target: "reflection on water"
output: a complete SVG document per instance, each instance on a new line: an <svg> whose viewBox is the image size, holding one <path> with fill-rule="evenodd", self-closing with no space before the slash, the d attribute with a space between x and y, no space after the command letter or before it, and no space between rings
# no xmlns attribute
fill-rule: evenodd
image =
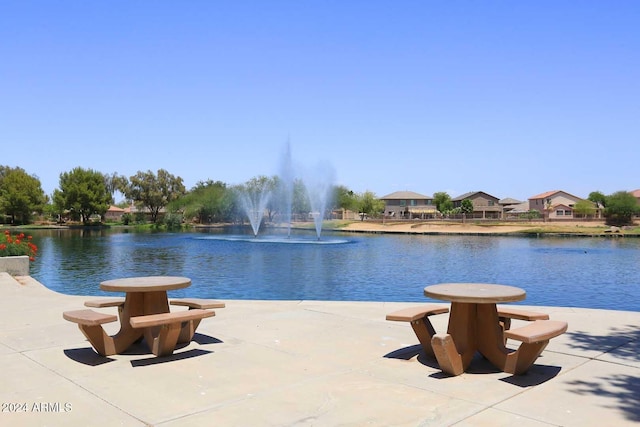
<svg viewBox="0 0 640 427"><path fill-rule="evenodd" d="M532 238L485 236L363 235L323 233L323 244L284 244L276 238L260 242L220 231L196 233L142 233L102 230L41 230L32 233L39 250L38 259L31 265L31 275L53 290L67 294L108 295L97 288L101 281L122 277L149 275L177 275L190 277L194 285L171 295L231 299L297 299L387 301L427 301L422 292L425 285L446 282L486 282L520 286L528 292L524 304L570 306L640 311L640 238ZM303 233L292 236L300 241L313 240L313 235Z"/></svg>

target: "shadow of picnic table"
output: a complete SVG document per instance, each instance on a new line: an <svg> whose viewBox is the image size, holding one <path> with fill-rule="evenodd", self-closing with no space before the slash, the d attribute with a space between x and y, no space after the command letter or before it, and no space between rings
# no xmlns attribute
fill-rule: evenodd
<svg viewBox="0 0 640 427"><path fill-rule="evenodd" d="M584 331L567 332L570 338L573 347L585 350L597 350L615 357L622 364L637 364L640 360L640 327L636 325L626 325L622 327L610 328L606 334L599 335ZM602 377L596 377L592 380L576 380L568 383L576 387L574 392L578 394L588 394L615 399L617 408L624 412L626 418L635 422L640 422L640 406L638 402L640 394L640 376L627 374L619 374Z"/></svg>

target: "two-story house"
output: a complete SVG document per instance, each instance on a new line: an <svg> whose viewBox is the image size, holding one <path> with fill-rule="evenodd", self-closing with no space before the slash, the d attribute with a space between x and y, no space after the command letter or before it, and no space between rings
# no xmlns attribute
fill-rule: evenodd
<svg viewBox="0 0 640 427"><path fill-rule="evenodd" d="M551 219L570 219L574 218L573 208L576 203L583 199L560 190L552 190L529 198L529 209L539 211L542 216Z"/></svg>
<svg viewBox="0 0 640 427"><path fill-rule="evenodd" d="M454 208L461 207L464 200L470 200L473 205L473 213L471 214L473 217L482 218L499 219L502 214L502 207L499 202L499 198L496 197L481 191L473 191L461 195L452 199Z"/></svg>
<svg viewBox="0 0 640 427"><path fill-rule="evenodd" d="M437 210L432 197L423 195L412 191L398 191L379 198L385 202L385 216L394 218L411 219L417 218L424 219L435 217Z"/></svg>

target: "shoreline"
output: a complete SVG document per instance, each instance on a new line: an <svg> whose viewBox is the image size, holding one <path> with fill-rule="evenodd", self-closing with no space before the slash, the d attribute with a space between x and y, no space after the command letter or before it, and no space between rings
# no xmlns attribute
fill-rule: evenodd
<svg viewBox="0 0 640 427"><path fill-rule="evenodd" d="M605 225L604 221L525 222L494 222L481 224L477 222L469 223L422 221L390 221L382 222L374 220L357 221L325 221L322 230L349 233L393 234L440 235L482 235L539 237L544 235L570 237L640 237L640 227L636 224L630 227L612 227ZM138 226L108 224L84 226L77 224L62 225L10 226L0 225L0 229L26 230L63 229L136 229ZM231 224L211 224L205 225L193 224L188 227L192 229L223 228ZM315 228L315 224L311 222L303 222L292 225L291 229L305 230ZM262 224L263 228L281 228L281 226Z"/></svg>
<svg viewBox="0 0 640 427"><path fill-rule="evenodd" d="M349 223L342 227L326 228L341 232L364 233L397 234L444 235L491 235L534 236L547 235L554 236L599 237L640 237L640 230L636 227L627 230L619 228L616 231L602 222L581 222L573 221L564 223L500 223L496 224L442 223L425 222L409 223L383 223L363 221Z"/></svg>

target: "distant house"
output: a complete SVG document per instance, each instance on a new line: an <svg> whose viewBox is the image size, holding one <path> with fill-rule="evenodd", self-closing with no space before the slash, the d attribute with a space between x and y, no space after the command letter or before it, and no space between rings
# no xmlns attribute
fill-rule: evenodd
<svg viewBox="0 0 640 427"><path fill-rule="evenodd" d="M583 199L560 190L555 190L539 194L528 199L529 201L529 209L539 211L542 216L551 219L573 219L574 215L573 208L576 203Z"/></svg>
<svg viewBox="0 0 640 427"><path fill-rule="evenodd" d="M499 205L501 206L502 214L502 218L514 217L518 217L523 214L529 211L529 205L528 201L522 201L512 198L505 198L499 200Z"/></svg>
<svg viewBox="0 0 640 427"><path fill-rule="evenodd" d="M640 189L638 189L630 193L637 199L639 205L640 203Z"/></svg>
<svg viewBox="0 0 640 427"><path fill-rule="evenodd" d="M419 219L433 218L438 213L432 197L409 191L398 191L379 198L385 202L385 216L406 219L421 218Z"/></svg>
<svg viewBox="0 0 640 427"><path fill-rule="evenodd" d="M137 205L132 202L128 207L124 209L124 213L130 214L132 217L136 218L141 215L148 221L152 219L152 213L150 209L146 206ZM163 207L161 207L158 212L157 219L162 219L166 213L166 209Z"/></svg>
<svg viewBox="0 0 640 427"><path fill-rule="evenodd" d="M116 206L111 205L109 208L106 212L104 216L106 222L117 222L121 220L123 215L125 212L125 210Z"/></svg>
<svg viewBox="0 0 640 427"><path fill-rule="evenodd" d="M502 214L502 207L499 202L498 198L482 191L473 191L461 195L452 199L454 208L461 207L464 200L470 200L473 205L473 210L472 217L484 218L499 219Z"/></svg>

